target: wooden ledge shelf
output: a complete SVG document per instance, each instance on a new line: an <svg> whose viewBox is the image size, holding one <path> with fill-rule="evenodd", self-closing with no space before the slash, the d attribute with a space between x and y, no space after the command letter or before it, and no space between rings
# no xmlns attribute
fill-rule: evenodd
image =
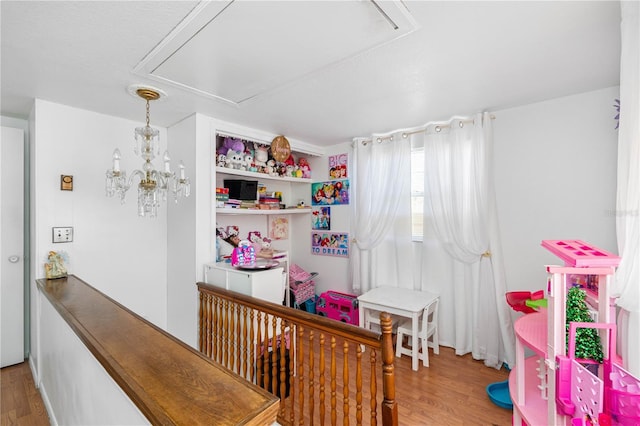
<svg viewBox="0 0 640 426"><path fill-rule="evenodd" d="M175 425L269 425L276 421L279 398L233 374L187 345L142 318L100 292L72 274L66 278L51 280L37 279L38 288L108 373L152 424Z"/></svg>

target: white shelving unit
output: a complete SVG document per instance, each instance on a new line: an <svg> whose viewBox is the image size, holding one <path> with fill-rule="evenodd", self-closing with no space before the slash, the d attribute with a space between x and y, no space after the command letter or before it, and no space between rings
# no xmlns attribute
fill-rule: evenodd
<svg viewBox="0 0 640 426"><path fill-rule="evenodd" d="M256 230L261 232L263 236L268 236L269 221L276 216L284 216L289 218L289 240L272 240L272 246L279 254L273 258L279 261L284 276L285 298L286 304L289 305L289 266L292 260L289 255L292 253L291 238L310 238L310 216L312 209L308 207L300 208L296 207L299 201L303 201L307 207L311 205L311 185L312 179L286 176L271 176L267 174L225 167L215 166L213 176L214 187L224 187L224 179L241 179L254 180L266 186L269 192L276 191L282 193L282 203L289 207L284 209L262 209L214 208L216 225L226 226L231 225L238 225L240 229L240 237L244 238L249 230ZM292 153L296 158L307 155L292 148ZM253 140L250 135L242 136L235 132L233 133L243 140ZM216 133L215 138L219 135L227 135L229 132L221 131ZM260 142L260 138L256 138L258 143L265 143ZM215 207L215 194L213 200Z"/></svg>
<svg viewBox="0 0 640 426"><path fill-rule="evenodd" d="M258 216L263 215L280 215L303 214L309 214L312 210L309 208L297 208L274 210L248 209L232 208L216 208L216 213L226 215L254 215Z"/></svg>

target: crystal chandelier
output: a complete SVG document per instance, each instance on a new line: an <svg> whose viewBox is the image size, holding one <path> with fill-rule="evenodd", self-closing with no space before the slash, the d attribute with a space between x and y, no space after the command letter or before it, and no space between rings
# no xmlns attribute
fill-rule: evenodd
<svg viewBox="0 0 640 426"><path fill-rule="evenodd" d="M121 152L116 148L113 153L113 161L112 168L106 171L106 196L111 197L118 194L123 205L125 201L125 196L136 176L139 180L138 187L138 216L156 217L160 201L166 201L167 192L171 192L176 203L180 197L188 197L190 193L190 183L189 178L185 177L185 166L180 162L178 175L171 170L169 153L165 151L162 158L164 166L162 171L155 169L152 161L159 153L159 130L150 127L150 110L149 105L150 101L159 99L161 95L160 90L141 87L135 90L135 94L146 100L146 126L135 128L135 138L134 151L136 155L140 155L144 161L141 170L134 170L128 179L126 171L120 169Z"/></svg>

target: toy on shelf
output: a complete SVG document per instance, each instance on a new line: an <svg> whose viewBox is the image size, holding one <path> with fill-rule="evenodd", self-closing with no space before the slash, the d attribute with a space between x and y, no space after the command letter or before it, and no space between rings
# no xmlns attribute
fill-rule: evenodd
<svg viewBox="0 0 640 426"><path fill-rule="evenodd" d="M253 246L250 241L246 240L242 240L234 249L231 256L231 266L245 266L257 263L256 260L255 250Z"/></svg>

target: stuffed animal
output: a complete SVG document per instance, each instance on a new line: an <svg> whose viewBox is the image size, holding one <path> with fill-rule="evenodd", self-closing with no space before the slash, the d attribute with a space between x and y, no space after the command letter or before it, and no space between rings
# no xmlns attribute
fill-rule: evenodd
<svg viewBox="0 0 640 426"><path fill-rule="evenodd" d="M250 231L247 238L253 245L257 253L261 250L263 242L263 239L260 232L258 231Z"/></svg>
<svg viewBox="0 0 640 426"><path fill-rule="evenodd" d="M227 158L225 154L218 154L217 161L217 166L220 167L226 167L227 162Z"/></svg>
<svg viewBox="0 0 640 426"><path fill-rule="evenodd" d="M222 146L218 150L219 154L223 154L229 156L228 152L232 150L236 152L243 153L245 149L244 143L240 139L228 137L225 137Z"/></svg>
<svg viewBox="0 0 640 426"><path fill-rule="evenodd" d="M311 171L310 166L307 159L305 158L300 158L299 161L299 167L302 172L302 177L305 178L311 178Z"/></svg>
<svg viewBox="0 0 640 426"><path fill-rule="evenodd" d="M244 155L243 166L243 170L245 170L254 172L258 171L254 163L254 158L252 154L248 153Z"/></svg>
<svg viewBox="0 0 640 426"><path fill-rule="evenodd" d="M294 165L287 164L285 167L285 176L290 177L295 177L295 169Z"/></svg>
<svg viewBox="0 0 640 426"><path fill-rule="evenodd" d="M227 154L227 161L226 168L240 169L242 168L244 160L243 154L241 152L237 152L233 150L229 150Z"/></svg>
<svg viewBox="0 0 640 426"><path fill-rule="evenodd" d="M254 143L254 159L255 165L258 169L259 172L263 172L265 167L267 166L268 156L268 147Z"/></svg>
<svg viewBox="0 0 640 426"><path fill-rule="evenodd" d="M276 164L274 160L272 159L267 161L266 171L269 175L270 176L277 176L278 174L276 168Z"/></svg>

